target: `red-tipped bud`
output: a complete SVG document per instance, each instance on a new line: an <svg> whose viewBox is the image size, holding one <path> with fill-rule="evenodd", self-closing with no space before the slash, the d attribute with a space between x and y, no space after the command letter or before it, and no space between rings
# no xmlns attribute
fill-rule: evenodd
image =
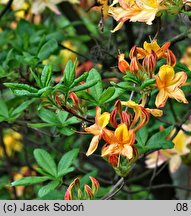
<svg viewBox="0 0 191 216"><path fill-rule="evenodd" d="M167 60L167 64L173 67L176 65L176 58L172 51L168 49L167 52L166 56Z"/></svg>
<svg viewBox="0 0 191 216"><path fill-rule="evenodd" d="M90 179L92 183L92 188L93 194L97 193L97 192L99 189L100 185L98 181L94 178L91 176L89 176Z"/></svg>
<svg viewBox="0 0 191 216"><path fill-rule="evenodd" d="M62 105L61 99L60 98L58 94L56 94L54 98L57 104Z"/></svg>
<svg viewBox="0 0 191 216"><path fill-rule="evenodd" d="M120 54L119 56L118 54L118 66L119 70L123 73L127 73L125 72L129 70L129 64L125 59L125 55L124 54Z"/></svg>
<svg viewBox="0 0 191 216"><path fill-rule="evenodd" d="M91 199L95 196L94 195L90 187L86 184L84 186L84 190L87 195L89 198L90 199Z"/></svg>
<svg viewBox="0 0 191 216"><path fill-rule="evenodd" d="M157 61L157 57L155 53L155 52L152 51L152 53L144 58L143 62L143 66L145 70L150 76L151 78L152 76L152 72L153 74Z"/></svg>
<svg viewBox="0 0 191 216"><path fill-rule="evenodd" d="M136 45L132 47L129 54L130 59L131 59L137 56L137 49Z"/></svg>
<svg viewBox="0 0 191 216"><path fill-rule="evenodd" d="M79 100L77 96L73 91L71 94L70 92L69 98L71 98L76 108L79 108L80 105Z"/></svg>
<svg viewBox="0 0 191 216"><path fill-rule="evenodd" d="M127 124L125 125L130 126L131 120L131 118L130 113L125 112L127 111L122 111L121 118L121 122Z"/></svg>
<svg viewBox="0 0 191 216"><path fill-rule="evenodd" d="M70 189L68 188L65 194L64 199L65 200L72 200L72 194Z"/></svg>
<svg viewBox="0 0 191 216"><path fill-rule="evenodd" d="M117 110L115 107L112 112L110 114L110 123L112 127L117 128L117 124L118 125L116 121Z"/></svg>
<svg viewBox="0 0 191 216"><path fill-rule="evenodd" d="M133 57L131 60L130 67L130 71L134 73L137 73L140 68L139 69L139 64L136 57Z"/></svg>

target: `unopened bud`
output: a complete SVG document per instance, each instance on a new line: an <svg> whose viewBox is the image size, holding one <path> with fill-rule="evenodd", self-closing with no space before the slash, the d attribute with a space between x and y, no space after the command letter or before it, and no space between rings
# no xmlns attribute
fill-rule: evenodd
<svg viewBox="0 0 191 216"><path fill-rule="evenodd" d="M127 73L125 72L129 70L129 64L125 59L125 55L124 54L120 54L118 57L118 66L119 70L123 73Z"/></svg>

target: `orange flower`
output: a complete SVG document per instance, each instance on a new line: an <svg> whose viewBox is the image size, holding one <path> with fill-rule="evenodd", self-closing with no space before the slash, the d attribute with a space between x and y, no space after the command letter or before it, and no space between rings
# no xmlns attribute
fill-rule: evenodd
<svg viewBox="0 0 191 216"><path fill-rule="evenodd" d="M105 146L104 146L102 150L102 157L104 157L115 154L122 155L126 157L128 159L132 159L133 157L133 145L135 141L135 134L133 130L128 130L127 125L123 123L118 126L114 133L110 131L110 133L104 132L103 136L104 140L109 144Z"/></svg>
<svg viewBox="0 0 191 216"><path fill-rule="evenodd" d="M86 154L88 156L90 155L97 149L98 143L101 138L103 131L108 129L105 129L106 126L109 122L110 118L110 114L107 112L103 112L105 113L101 114L101 109L100 107L96 107L96 111L95 124L94 124L91 126L86 128L85 131L89 133L94 135L94 137L93 137L88 150Z"/></svg>
<svg viewBox="0 0 191 216"><path fill-rule="evenodd" d="M130 68L129 64L125 59L125 55L124 54L120 54L118 57L118 66L119 70L123 73L126 73Z"/></svg>
<svg viewBox="0 0 191 216"><path fill-rule="evenodd" d="M173 98L177 100L179 102L188 103L183 92L179 87L180 87L186 82L187 78L187 74L184 72L179 72L175 74L173 67L172 67L168 65L163 65L162 67L161 65L159 72L157 76L155 76L157 87L159 90L159 92L156 98L156 99L155 103L157 107L164 107L168 98Z"/></svg>
<svg viewBox="0 0 191 216"><path fill-rule="evenodd" d="M166 42L162 47L159 46L156 40L154 40L150 43L149 43L145 41L143 45L143 48L137 47L136 49L139 54L138 57L141 59L147 57L145 56L149 56L153 51L157 56L159 58L164 57L170 45L170 42Z"/></svg>

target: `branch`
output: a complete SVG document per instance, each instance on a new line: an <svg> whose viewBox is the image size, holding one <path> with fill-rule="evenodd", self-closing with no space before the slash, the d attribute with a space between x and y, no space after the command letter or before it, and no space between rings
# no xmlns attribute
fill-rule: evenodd
<svg viewBox="0 0 191 216"><path fill-rule="evenodd" d="M105 196L100 199L102 200L109 200L110 199L120 191L124 185L125 184L124 179L122 176L119 180L112 188L109 192L109 193L105 195Z"/></svg>
<svg viewBox="0 0 191 216"><path fill-rule="evenodd" d="M9 0L5 7L4 8L0 13L0 20L4 15L10 8L13 1L14 0Z"/></svg>

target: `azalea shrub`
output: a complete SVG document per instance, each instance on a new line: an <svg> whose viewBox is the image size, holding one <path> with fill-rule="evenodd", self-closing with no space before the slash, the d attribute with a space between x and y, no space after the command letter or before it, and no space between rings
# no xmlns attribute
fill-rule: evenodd
<svg viewBox="0 0 191 216"><path fill-rule="evenodd" d="M111 1L103 0L33 0L0 0L0 63L0 199L84 200L105 200L114 199L123 200L150 199L190 199L191 155L191 36L191 2L184 0L115 0Z"/></svg>

